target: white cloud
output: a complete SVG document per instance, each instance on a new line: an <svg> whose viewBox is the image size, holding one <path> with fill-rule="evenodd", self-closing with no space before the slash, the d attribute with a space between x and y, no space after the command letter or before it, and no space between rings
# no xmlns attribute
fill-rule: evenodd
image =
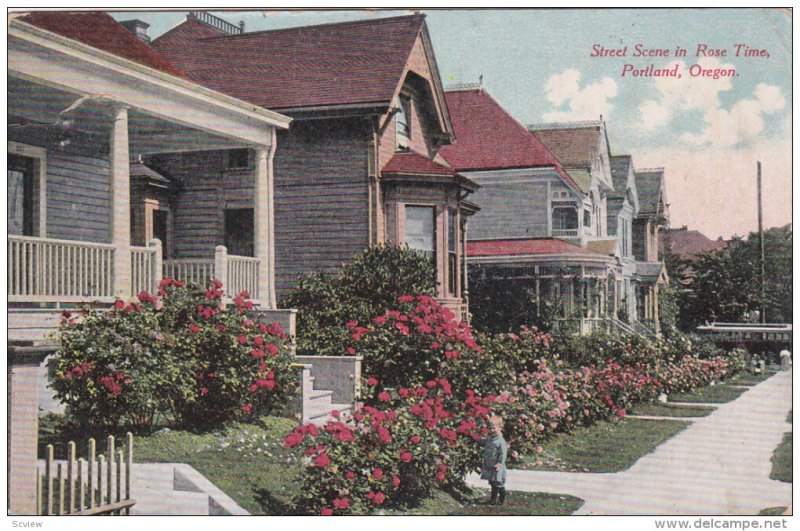
<svg viewBox="0 0 800 531"><path fill-rule="evenodd" d="M733 89L732 78L724 77L715 80L711 77L691 77L685 63L679 62L679 70L684 75L679 78L656 78L654 82L657 98L644 101L639 108L639 118L637 125L642 131L650 131L667 125L675 119L682 117L688 111L699 111L703 117L703 129L699 134L685 133L679 139L688 144L698 146L710 144L715 147L736 145L754 138L764 130L763 115L775 113L787 105L779 87L762 83L756 86L752 98L739 100L727 110L721 107L720 93ZM722 63L718 58L704 58L697 62L703 69L727 69L734 68L733 64Z"/></svg>
<svg viewBox="0 0 800 531"><path fill-rule="evenodd" d="M607 118L614 106L608 100L617 96L617 86L615 81L608 77L602 78L599 82L585 85L582 89L580 85L581 73L575 69L568 69L561 73L552 75L545 83L545 96L555 108L551 111L543 114L543 120L548 121L561 121L591 119L596 119L601 115Z"/></svg>
<svg viewBox="0 0 800 531"><path fill-rule="evenodd" d="M667 197L671 214L670 226L675 227L686 225L716 239L719 235L728 238L734 234L745 235L757 229L757 214L756 161L762 162L764 209L764 222L766 227L781 226L792 221L792 156L791 137L787 135L779 139L759 139L744 147L725 146L713 149L697 150L690 146L677 145L637 150L633 152L635 165L640 168L655 166L665 167Z"/></svg>

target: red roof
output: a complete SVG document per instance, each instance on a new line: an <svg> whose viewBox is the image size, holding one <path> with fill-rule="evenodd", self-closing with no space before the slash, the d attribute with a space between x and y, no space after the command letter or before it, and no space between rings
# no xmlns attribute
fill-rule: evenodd
<svg viewBox="0 0 800 531"><path fill-rule="evenodd" d="M412 174L421 175L447 175L451 176L456 174L454 169L433 161L423 156L413 152L396 153L382 169L382 173Z"/></svg>
<svg viewBox="0 0 800 531"><path fill-rule="evenodd" d="M579 127L574 127L566 124L548 129L544 126L533 131L535 135L558 159L566 168L579 168L588 170L596 157L600 146L600 138L601 124L597 122Z"/></svg>
<svg viewBox="0 0 800 531"><path fill-rule="evenodd" d="M441 147L440 154L459 171L486 169L497 169L531 167L555 167L559 175L577 188L571 177L563 171L559 162L536 137L510 115L483 89L477 89L450 91L446 92L446 100L454 127L456 143Z"/></svg>
<svg viewBox="0 0 800 531"><path fill-rule="evenodd" d="M143 42L109 15L101 12L68 12L36 11L26 15L19 20L101 50L175 76L182 76L181 72L158 52Z"/></svg>
<svg viewBox="0 0 800 531"><path fill-rule="evenodd" d="M196 20L188 20L154 41L153 45L196 82L256 105L274 109L280 109L369 104L389 106L416 39L424 25L424 15L406 16L292 28L222 36L206 36L198 25L206 25Z"/></svg>
<svg viewBox="0 0 800 531"><path fill-rule="evenodd" d="M577 245L559 239L549 238L539 238L535 239L510 239L467 241L467 257L490 257L539 254L544 255L586 255L601 256Z"/></svg>
<svg viewBox="0 0 800 531"><path fill-rule="evenodd" d="M663 241L669 242L671 251L683 259L692 259L702 253L725 248L727 245L727 241L721 239L713 240L696 230L689 230L685 227L675 229L670 229Z"/></svg>

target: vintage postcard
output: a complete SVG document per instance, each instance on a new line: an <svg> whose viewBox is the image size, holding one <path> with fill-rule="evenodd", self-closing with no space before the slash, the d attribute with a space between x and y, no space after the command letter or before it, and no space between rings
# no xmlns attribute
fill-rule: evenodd
<svg viewBox="0 0 800 531"><path fill-rule="evenodd" d="M588 527L586 516L642 516L654 528L792 527L792 8L427 9L163 10L9 10L7 100L8 513L15 527L36 525L39 516L100 514L182 516L561 516L522 524Z"/></svg>

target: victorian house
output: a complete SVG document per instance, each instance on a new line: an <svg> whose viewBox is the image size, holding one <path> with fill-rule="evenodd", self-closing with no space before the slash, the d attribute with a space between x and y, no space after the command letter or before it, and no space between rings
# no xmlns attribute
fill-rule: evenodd
<svg viewBox="0 0 800 531"><path fill-rule="evenodd" d="M478 209L465 198L478 187L444 159L439 151L454 140L454 131L423 14L249 33L207 13L191 13L185 21L153 41L152 46L193 81L250 103L253 109L271 108L294 119L290 129L277 132L277 151L274 158L275 267L277 296L286 295L300 275L313 271L334 272L366 246L382 244L407 245L435 260L439 301L465 316L465 220ZM253 149L213 150L203 154L159 155L147 159L148 165L179 183L203 182L204 188L183 189L195 197L194 219L216 221L211 231L174 231L174 250L203 259L209 243L222 240L245 255L253 246L253 215L248 198L259 159Z"/></svg>
<svg viewBox="0 0 800 531"><path fill-rule="evenodd" d="M37 12L25 15L11 15L8 24L7 128L8 146L7 280L9 355L9 509L12 514L35 514L37 393L44 380L43 358L53 350L46 337L57 326L61 309L91 302L100 306L121 298L128 299L142 291L153 291L166 268L164 258L174 260L175 267L195 268L194 255L168 233L215 233L215 214L223 215L220 205L214 202L191 204L195 187L203 186L205 195L214 196L223 183L200 182L202 177L189 174L181 184L137 162L150 157L171 157L189 164L196 152L248 150L256 161L246 199L255 212L256 245L249 257L214 249L222 240L203 241L206 263L230 289L249 289L265 311L275 310L273 254L272 159L277 131L289 127L290 118L198 84L105 13ZM195 208L211 213L204 219L191 216Z"/></svg>
<svg viewBox="0 0 800 531"><path fill-rule="evenodd" d="M458 172L482 186L473 196L481 209L470 222L468 241L468 260L471 273L514 281L535 294L537 306L547 301L556 305L559 317L558 325L582 332L605 327L605 323L614 310L616 280L619 273L615 239L605 238L606 228L605 194L611 187L611 177L607 167L608 158L602 158L595 145L592 155L597 156L596 167L587 166L573 175L539 139L511 116L481 85L467 85L449 89L446 93L447 103L452 116L457 140L455 144L443 147L440 153ZM578 151L572 139L565 149ZM594 136L596 142L605 136Z"/></svg>

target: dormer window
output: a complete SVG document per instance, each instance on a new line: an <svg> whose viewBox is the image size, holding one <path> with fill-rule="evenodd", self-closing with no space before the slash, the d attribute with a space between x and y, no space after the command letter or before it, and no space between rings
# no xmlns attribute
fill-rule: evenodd
<svg viewBox="0 0 800 531"><path fill-rule="evenodd" d="M405 96L399 96L399 109L396 115L396 141L397 149L406 149L410 147L411 133L411 101L409 97Z"/></svg>
<svg viewBox="0 0 800 531"><path fill-rule="evenodd" d="M552 201L552 237L576 237L578 234L578 211L574 203L567 201Z"/></svg>

